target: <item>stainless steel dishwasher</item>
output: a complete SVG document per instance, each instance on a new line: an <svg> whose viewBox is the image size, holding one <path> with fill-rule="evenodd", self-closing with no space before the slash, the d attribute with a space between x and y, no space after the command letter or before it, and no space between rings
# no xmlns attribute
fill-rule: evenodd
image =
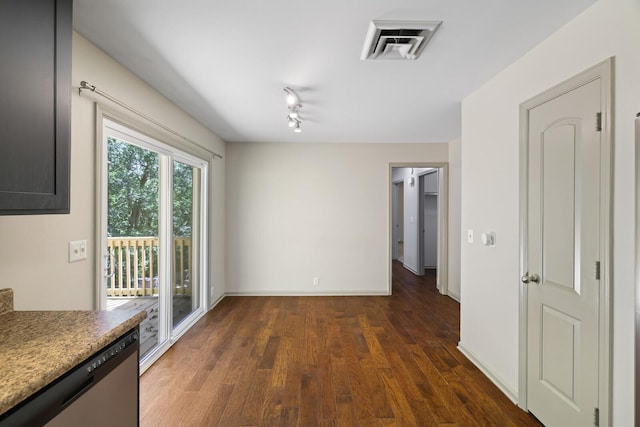
<svg viewBox="0 0 640 427"><path fill-rule="evenodd" d="M64 375L0 417L0 427L37 426L57 427L114 426L126 427L139 425L139 367L138 363L139 347L139 333L136 327L107 346Z"/></svg>

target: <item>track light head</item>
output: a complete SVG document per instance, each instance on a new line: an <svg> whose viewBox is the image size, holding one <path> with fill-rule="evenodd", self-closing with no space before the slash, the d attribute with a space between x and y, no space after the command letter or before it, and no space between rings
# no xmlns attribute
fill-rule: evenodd
<svg viewBox="0 0 640 427"><path fill-rule="evenodd" d="M294 91L291 89L285 86L284 90L287 95L286 94L286 99L287 105L291 107L295 106L298 102L298 98Z"/></svg>
<svg viewBox="0 0 640 427"><path fill-rule="evenodd" d="M283 89L287 95L286 97L286 101L289 108L293 108L300 105L299 99L296 93L291 89L287 87Z"/></svg>

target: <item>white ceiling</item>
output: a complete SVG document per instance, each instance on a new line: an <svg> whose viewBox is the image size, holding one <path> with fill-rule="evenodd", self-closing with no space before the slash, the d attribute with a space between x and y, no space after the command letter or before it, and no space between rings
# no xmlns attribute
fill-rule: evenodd
<svg viewBox="0 0 640 427"><path fill-rule="evenodd" d="M460 100L596 1L594 0L306 0L74 0L74 28L226 141L282 142L445 142L460 136ZM371 19L440 20L444 22L417 61L360 61L360 54ZM301 99L302 134L295 134L287 126L284 86L294 87Z"/></svg>

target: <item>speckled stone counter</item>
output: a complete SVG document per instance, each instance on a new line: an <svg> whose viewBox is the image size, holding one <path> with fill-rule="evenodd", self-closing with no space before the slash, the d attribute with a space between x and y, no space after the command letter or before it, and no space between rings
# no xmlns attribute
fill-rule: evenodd
<svg viewBox="0 0 640 427"><path fill-rule="evenodd" d="M146 311L11 311L0 316L0 414L4 413L89 357L137 325L146 318Z"/></svg>
<svg viewBox="0 0 640 427"><path fill-rule="evenodd" d="M13 290L9 288L0 289L0 315L13 311Z"/></svg>

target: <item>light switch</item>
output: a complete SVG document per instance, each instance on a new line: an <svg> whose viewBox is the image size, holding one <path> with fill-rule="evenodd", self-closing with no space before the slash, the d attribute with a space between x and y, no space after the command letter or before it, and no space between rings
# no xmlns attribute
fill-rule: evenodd
<svg viewBox="0 0 640 427"><path fill-rule="evenodd" d="M467 239L468 243L473 243L474 237L474 233L472 229L468 229L467 232Z"/></svg>

